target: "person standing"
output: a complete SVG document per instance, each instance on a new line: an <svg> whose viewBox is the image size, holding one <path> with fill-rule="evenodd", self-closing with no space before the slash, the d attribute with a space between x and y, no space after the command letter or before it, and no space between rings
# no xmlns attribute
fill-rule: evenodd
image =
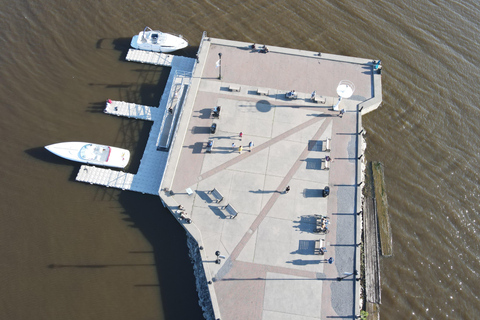
<svg viewBox="0 0 480 320"><path fill-rule="evenodd" d="M241 146L239 146L239 153L241 154L243 150L243 147Z"/></svg>
<svg viewBox="0 0 480 320"><path fill-rule="evenodd" d="M235 143L232 143L232 151L235 151L235 147L236 147Z"/></svg>
<svg viewBox="0 0 480 320"><path fill-rule="evenodd" d="M285 190L285 193L288 193L290 190L290 186L287 186Z"/></svg>
<svg viewBox="0 0 480 320"><path fill-rule="evenodd" d="M254 145L253 141L250 141L248 147L249 145L249 152L251 152L251 150Z"/></svg>
<svg viewBox="0 0 480 320"><path fill-rule="evenodd" d="M342 118L345 112L345 109L341 109L340 112L339 116Z"/></svg>
<svg viewBox="0 0 480 320"><path fill-rule="evenodd" d="M243 132L240 132L239 135L241 141L243 137Z"/></svg>

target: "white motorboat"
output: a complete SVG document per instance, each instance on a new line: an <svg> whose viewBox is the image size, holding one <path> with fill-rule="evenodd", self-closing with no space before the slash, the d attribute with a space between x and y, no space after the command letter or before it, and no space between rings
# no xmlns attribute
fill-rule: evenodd
<svg viewBox="0 0 480 320"><path fill-rule="evenodd" d="M167 53L182 49L188 46L188 41L180 35L175 35L167 33L162 32L157 30L153 30L149 27L145 27L145 29L138 34L133 37L131 41L131 46L136 49L150 51L160 52Z"/></svg>
<svg viewBox="0 0 480 320"><path fill-rule="evenodd" d="M83 142L64 142L62 143L58 143L46 146L45 148L56 155L66 159L83 163L119 168L123 168L128 164L130 157L130 153L128 150L119 148Z"/></svg>

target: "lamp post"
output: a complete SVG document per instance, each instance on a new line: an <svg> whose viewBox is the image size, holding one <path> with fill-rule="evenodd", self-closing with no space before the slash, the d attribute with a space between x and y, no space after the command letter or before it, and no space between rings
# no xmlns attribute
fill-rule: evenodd
<svg viewBox="0 0 480 320"><path fill-rule="evenodd" d="M222 62L221 57L222 59L222 53L220 53L218 54L219 58L218 62L219 64L219 75L218 79L221 80L222 78L221 67L222 69Z"/></svg>
<svg viewBox="0 0 480 320"><path fill-rule="evenodd" d="M341 281L347 277L354 275L354 276L358 275L358 271L356 270L355 269L354 273L345 273L345 276L339 277L337 277L337 281Z"/></svg>

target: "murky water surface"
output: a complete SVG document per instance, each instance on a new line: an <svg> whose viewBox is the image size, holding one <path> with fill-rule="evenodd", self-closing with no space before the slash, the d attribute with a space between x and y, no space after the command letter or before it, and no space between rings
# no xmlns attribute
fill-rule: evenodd
<svg viewBox="0 0 480 320"><path fill-rule="evenodd" d="M382 319L476 319L480 313L478 294L479 280L479 145L479 28L480 5L475 1L302 1L219 1L134 1L0 0L0 129L1 143L0 216L0 319L197 319L201 317L183 231L162 208L159 198L92 186L73 182L79 165L57 158L43 150L44 145L64 141L92 141L131 149L134 159L130 172L137 166L149 131L148 123L107 116L101 112L107 98L157 106L167 75L162 68L123 61L131 38L145 26L182 34L197 46L204 30L214 37L383 60L383 107L363 118L367 134L367 159L384 162L394 242L394 257L382 260ZM197 51L193 48L180 53L190 55Z"/></svg>

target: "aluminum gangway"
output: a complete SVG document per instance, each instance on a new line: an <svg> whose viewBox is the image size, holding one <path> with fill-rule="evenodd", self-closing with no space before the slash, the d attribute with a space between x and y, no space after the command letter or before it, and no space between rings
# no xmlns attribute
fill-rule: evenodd
<svg viewBox="0 0 480 320"><path fill-rule="evenodd" d="M191 72L176 71L166 103L159 135L157 141L157 150L168 150L171 142L174 136L177 122L180 117L184 100L191 82Z"/></svg>

